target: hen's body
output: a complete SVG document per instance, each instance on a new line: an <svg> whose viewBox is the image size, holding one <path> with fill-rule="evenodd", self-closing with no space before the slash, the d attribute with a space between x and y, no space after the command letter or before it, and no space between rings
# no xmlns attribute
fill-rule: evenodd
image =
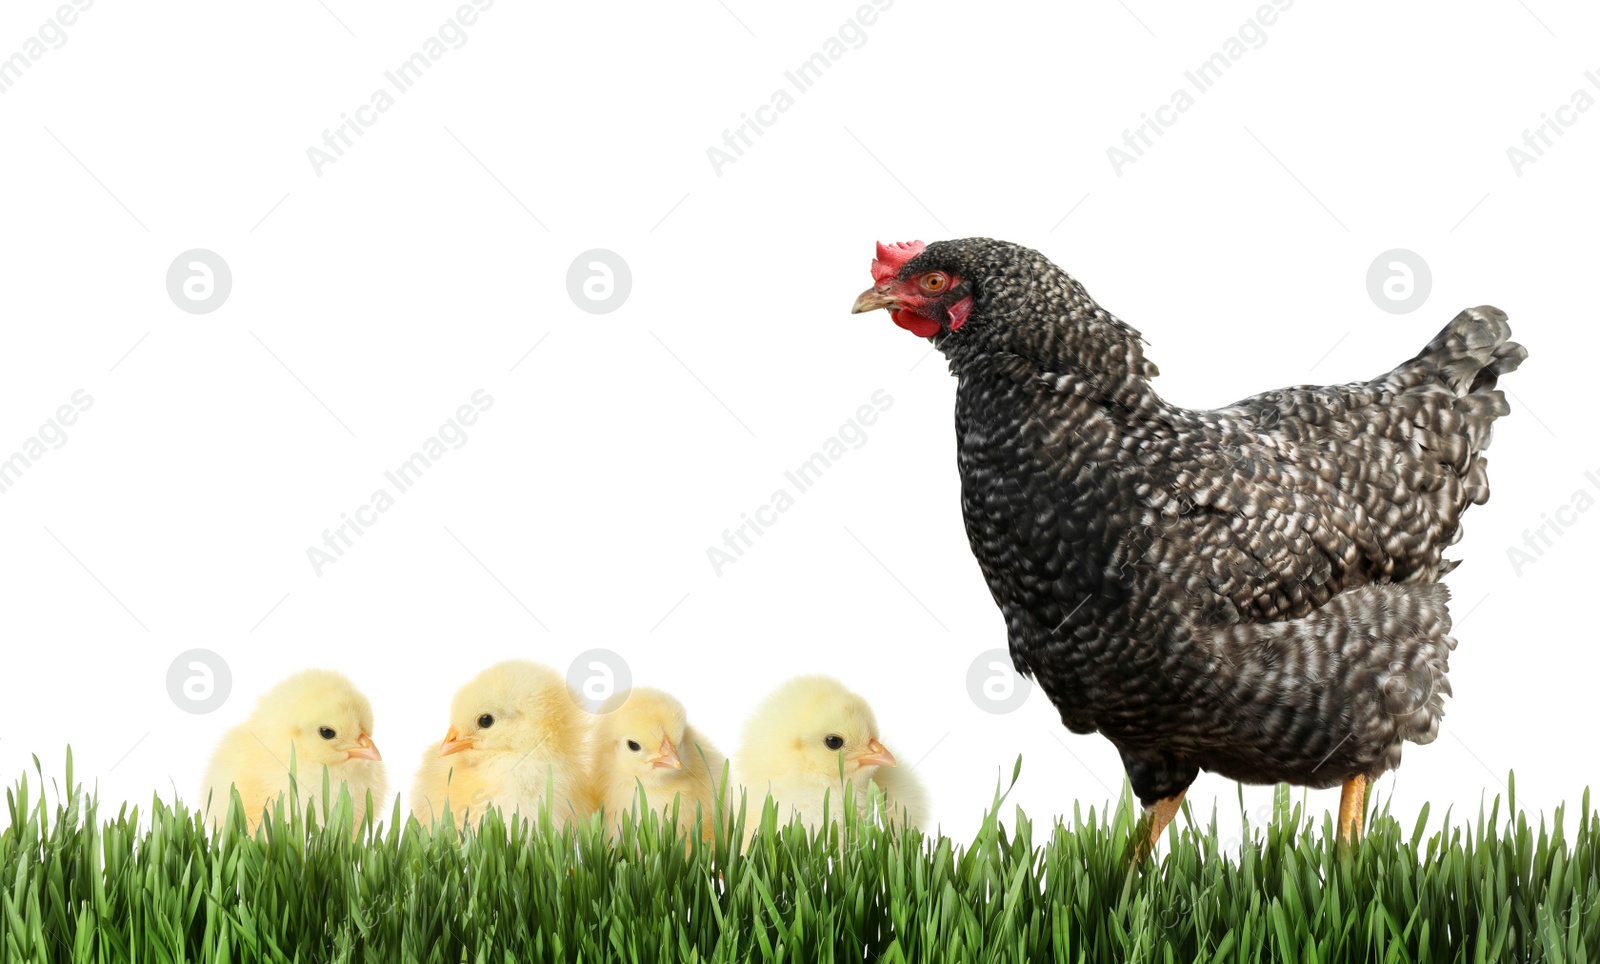
<svg viewBox="0 0 1600 964"><path fill-rule="evenodd" d="M1079 284L1034 251L983 239L934 244L899 271L901 279L939 268L959 280L944 301L971 296L970 319L933 337L959 379L956 420L964 518L971 545L1005 620L1017 668L1035 677L1071 730L1105 734L1122 753L1135 791L1146 805L1180 794L1203 768L1243 782L1287 782L1320 788L1397 766L1403 742L1429 743L1438 732L1452 640L1442 575L1454 567L1441 554L1458 539L1461 514L1489 497L1484 458L1493 420L1509 410L1494 381L1526 357L1499 311L1486 307L1463 312L1416 357L1370 382L1276 390L1210 412L1179 408L1156 395L1138 333L1098 307Z"/></svg>

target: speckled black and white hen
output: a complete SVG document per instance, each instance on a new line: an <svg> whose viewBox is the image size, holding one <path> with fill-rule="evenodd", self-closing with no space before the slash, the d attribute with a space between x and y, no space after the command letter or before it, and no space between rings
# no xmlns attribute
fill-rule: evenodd
<svg viewBox="0 0 1600 964"><path fill-rule="evenodd" d="M896 323L938 346L958 379L956 422L963 513L970 544L1007 624L1011 657L1042 687L1071 731L1102 734L1115 744L1158 836L1201 769L1246 782L1343 787L1340 834L1359 834L1367 782L1399 764L1404 742L1427 743L1438 733L1452 639L1443 552L1459 538L1462 513L1489 496L1485 457L1493 421L1510 410L1495 381L1527 357L1498 309L1482 307L1461 312L1415 357L1369 382L1275 390L1208 412L1174 406L1157 395L1139 333L1097 305L1079 283L1033 249L988 239L878 246L873 288L859 296L854 311L889 308Z"/></svg>

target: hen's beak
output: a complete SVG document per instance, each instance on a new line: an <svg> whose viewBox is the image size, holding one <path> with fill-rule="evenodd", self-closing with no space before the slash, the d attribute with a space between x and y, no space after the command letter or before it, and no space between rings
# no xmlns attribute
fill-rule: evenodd
<svg viewBox="0 0 1600 964"><path fill-rule="evenodd" d="M660 746L658 755L647 761L655 768L662 768L683 769L683 764L674 745L669 738L664 738Z"/></svg>
<svg viewBox="0 0 1600 964"><path fill-rule="evenodd" d="M855 758L856 764L861 767L872 766L896 766L896 759L883 744L875 739L871 739L868 744L868 752Z"/></svg>
<svg viewBox="0 0 1600 964"><path fill-rule="evenodd" d="M881 308L887 308L892 309L898 306L898 302L890 293L889 286L885 285L866 290L857 298L851 310L852 314L865 312Z"/></svg>
<svg viewBox="0 0 1600 964"><path fill-rule="evenodd" d="M452 727L447 732L446 736L439 749L439 756L443 757L469 749L473 747L474 741L470 738L461 738L456 728Z"/></svg>
<svg viewBox="0 0 1600 964"><path fill-rule="evenodd" d="M357 748L348 751L347 755L348 759L364 759L376 761L382 761L381 754L372 739L363 732L359 737L357 743Z"/></svg>

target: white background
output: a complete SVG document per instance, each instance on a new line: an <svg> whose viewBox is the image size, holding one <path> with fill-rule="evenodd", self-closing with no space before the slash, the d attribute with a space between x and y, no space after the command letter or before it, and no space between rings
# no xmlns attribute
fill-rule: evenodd
<svg viewBox="0 0 1600 964"><path fill-rule="evenodd" d="M638 681L668 688L727 751L758 696L792 673L831 672L873 700L886 741L930 783L944 828L966 837L1019 753L1025 765L1014 799L1041 821L1112 797L1122 774L1108 742L1067 734L1040 693L1011 715L986 714L968 698L967 668L1005 635L960 526L952 426L953 380L926 345L879 313L850 317L876 241L991 235L1038 247L1147 337L1168 399L1206 407L1286 384L1370 378L1412 355L1462 307L1500 305L1533 357L1505 386L1516 396L1492 448L1493 501L1468 513L1451 584L1459 642L1443 736L1378 785L1407 824L1425 801L1473 814L1516 768L1520 803L1547 813L1594 778L1592 570L1600 513L1564 511L1600 464L1593 423L1596 108L1518 176L1506 152L1600 70L1600 12L1569 2L1295 4L1135 163L1116 173L1106 153L1251 18L1257 4L964 5L899 0L720 177L706 155L854 14L855 0L774 9L754 2L494 5L340 160L316 173L306 153L440 28L456 4L296 0L247 12L200 1L136 6L100 0L0 97L0 265L6 317L0 361L0 456L19 448L80 387L93 406L0 497L4 641L0 777L19 778L35 753L58 776L66 745L107 803L193 795L212 744L274 680L307 665L343 669L371 695L394 788L407 789L420 748L441 736L453 689L492 661L520 655L560 667L593 646L622 653ZM494 406L344 557L317 576L306 554L479 388ZM735 565L715 574L706 553L882 388L893 406ZM219 252L234 273L231 298L210 315L179 312L164 289L168 264L191 247ZM233 696L211 715L188 714L169 697L165 673L176 654L198 646L222 654L233 672ZM567 296L567 266L589 248L613 249L632 267L632 296L613 314L586 314ZM1432 296L1409 315L1382 312L1366 292L1367 266L1389 248L1416 250L1433 269ZM21 50L56 4L18 0L0 10L0 57ZM1519 574L1507 551L1558 510L1575 523ZM1199 816L1237 814L1235 785L1203 774L1190 795ZM1309 795L1319 816L1337 796Z"/></svg>

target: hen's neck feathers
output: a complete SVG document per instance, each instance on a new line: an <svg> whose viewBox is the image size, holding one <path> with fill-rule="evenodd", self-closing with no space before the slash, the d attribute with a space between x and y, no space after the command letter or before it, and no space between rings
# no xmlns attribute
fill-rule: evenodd
<svg viewBox="0 0 1600 964"><path fill-rule="evenodd" d="M982 294L965 329L936 337L935 345L946 354L952 372L960 377L1025 379L1041 376L1066 377L1061 387L1103 403L1140 410L1162 404L1149 381L1160 373L1156 365L1144 356L1141 334L1097 305L1077 281L1034 252L1023 253L1007 272L985 278L981 286ZM1021 263L1024 277L1019 278L1014 266Z"/></svg>

